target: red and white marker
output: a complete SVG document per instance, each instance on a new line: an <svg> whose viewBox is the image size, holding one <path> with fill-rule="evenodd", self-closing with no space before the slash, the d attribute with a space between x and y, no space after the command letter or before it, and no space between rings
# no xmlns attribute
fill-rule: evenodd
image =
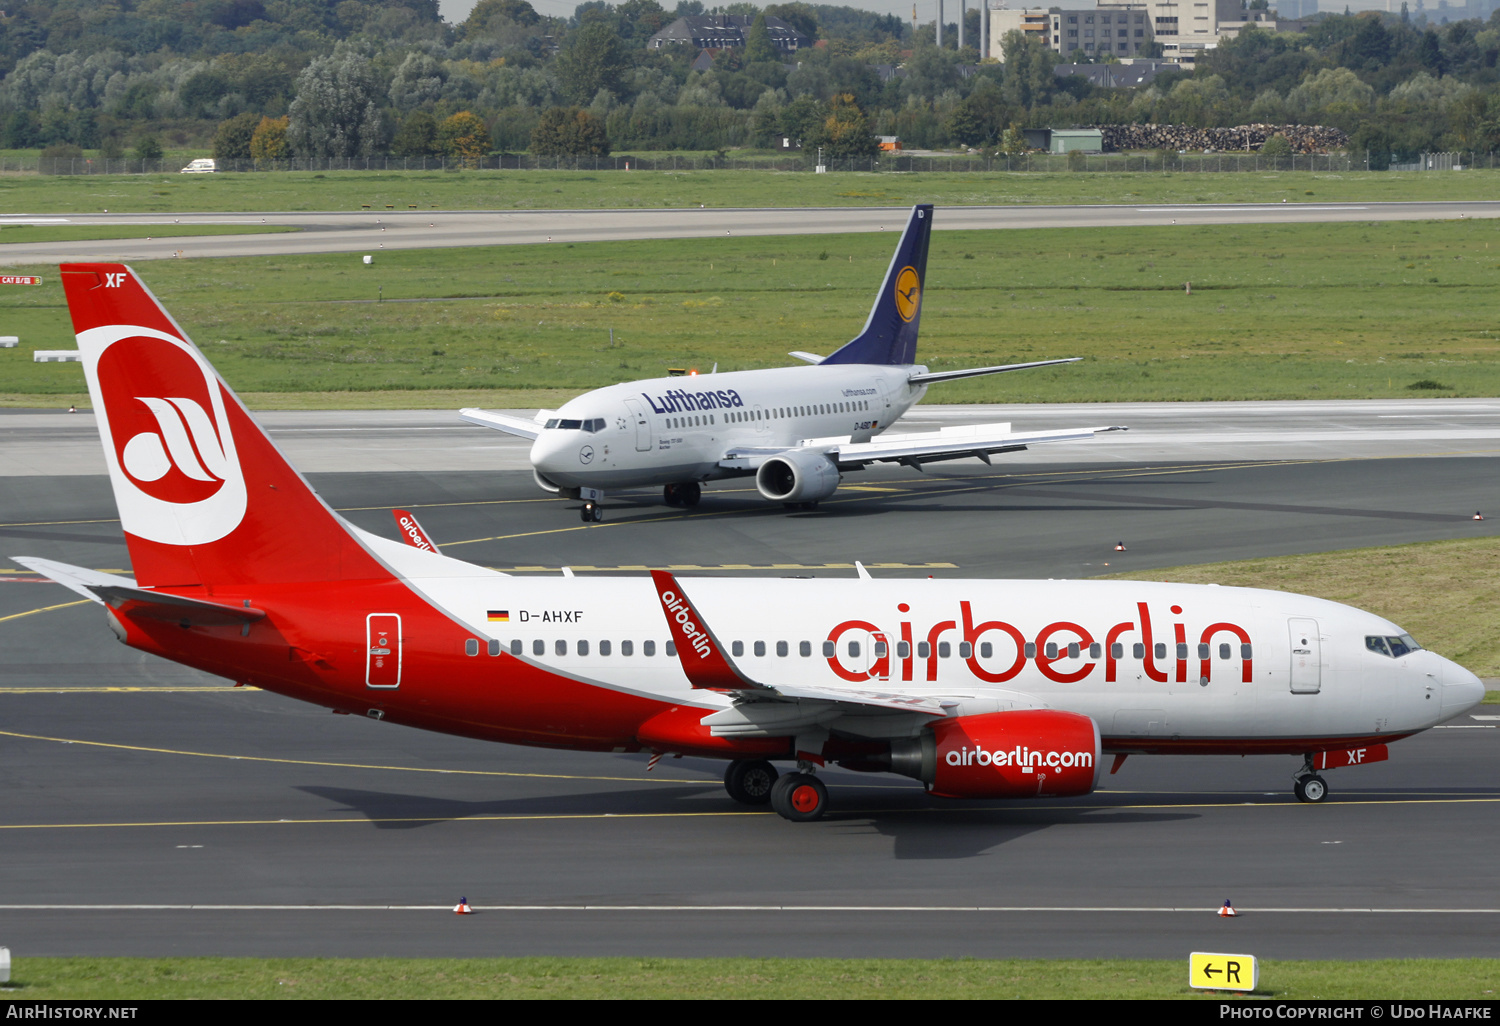
<svg viewBox="0 0 1500 1026"><path fill-rule="evenodd" d="M455 914L466 915L473 914L473 911L467 902L466 897L461 897L460 902L455 906L453 910Z"/></svg>
<svg viewBox="0 0 1500 1026"><path fill-rule="evenodd" d="M1227 899L1217 913L1221 917L1234 917L1238 915L1229 899Z"/></svg>

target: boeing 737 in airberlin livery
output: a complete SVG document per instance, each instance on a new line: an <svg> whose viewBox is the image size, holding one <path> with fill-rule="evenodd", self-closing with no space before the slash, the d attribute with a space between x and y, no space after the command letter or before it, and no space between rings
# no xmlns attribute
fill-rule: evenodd
<svg viewBox="0 0 1500 1026"><path fill-rule="evenodd" d="M1469 710L1484 694L1479 680L1376 615L1316 598L1257 590L1138 582L918 580L830 579L679 579L663 571L637 578L516 578L444 556L408 512L395 510L397 542L348 525L311 490L128 266L74 263L61 269L135 577L131 578L30 557L15 560L103 606L111 630L129 646L275 693L393 723L505 743L605 752L649 752L726 760L726 790L744 804L769 803L788 820L817 820L828 806L818 767L903 773L948 799L1082 795L1096 787L1107 755L1114 771L1129 753L1279 753L1302 757L1293 781L1297 798L1316 803L1328 794L1320 770L1386 759L1388 744Z"/></svg>
<svg viewBox="0 0 1500 1026"><path fill-rule="evenodd" d="M640 380L595 390L530 420L477 409L459 411L467 421L535 440L529 456L537 484L549 492L583 500L582 520L602 520L601 500L609 489L661 485L668 505L696 506L702 481L753 475L761 496L792 508L811 509L835 491L843 474L879 462L897 462L919 469L925 463L974 457L989 462L991 456L1046 442L1086 439L1120 427L1091 427L1051 431L1013 432L1009 423L963 425L934 432L882 434L924 396L929 383L1072 362L1075 358L937 372L915 363L933 207L915 206L861 334L827 357L798 351L788 354L816 365Z"/></svg>

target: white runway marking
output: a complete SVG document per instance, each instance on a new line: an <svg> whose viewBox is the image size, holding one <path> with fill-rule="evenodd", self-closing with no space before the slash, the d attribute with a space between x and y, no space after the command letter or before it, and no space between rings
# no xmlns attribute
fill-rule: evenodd
<svg viewBox="0 0 1500 1026"><path fill-rule="evenodd" d="M476 912L797 912L836 913L1190 913L1204 916L1216 910L1205 906L988 906L966 905L763 905L752 904L698 905L473 905ZM228 912L233 911L343 911L452 912L452 905L340 904L14 904L0 906L0 912L36 911L59 912L184 911ZM1266 907L1238 906L1237 912L1296 914L1429 914L1480 915L1500 914L1500 908Z"/></svg>

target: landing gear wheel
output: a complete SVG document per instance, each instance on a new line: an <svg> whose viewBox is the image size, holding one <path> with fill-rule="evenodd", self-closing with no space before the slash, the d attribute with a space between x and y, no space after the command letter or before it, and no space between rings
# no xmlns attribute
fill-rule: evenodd
<svg viewBox="0 0 1500 1026"><path fill-rule="evenodd" d="M778 779L779 773L770 762L762 760L737 760L731 762L725 773L725 787L730 797L741 804L752 805L764 805L770 802L772 789Z"/></svg>
<svg viewBox="0 0 1500 1026"><path fill-rule="evenodd" d="M688 482L677 486L679 501L682 506L691 508L698 506L701 496L701 486L695 482Z"/></svg>
<svg viewBox="0 0 1500 1026"><path fill-rule="evenodd" d="M773 809L783 817L794 822L806 822L821 819L827 809L827 791L821 780L812 774L798 772L779 777L772 788L770 798Z"/></svg>
<svg viewBox="0 0 1500 1026"><path fill-rule="evenodd" d="M679 489L680 486L673 484L664 485L663 494L663 499L666 505L673 507L677 507L682 505Z"/></svg>
<svg viewBox="0 0 1500 1026"><path fill-rule="evenodd" d="M1300 778L1294 783L1294 794L1299 801L1306 803L1319 803L1325 800L1328 794L1328 789L1325 779L1315 774Z"/></svg>
<svg viewBox="0 0 1500 1026"><path fill-rule="evenodd" d="M602 509L594 501L584 502L581 511L581 520L586 523L593 522L602 522L603 518Z"/></svg>

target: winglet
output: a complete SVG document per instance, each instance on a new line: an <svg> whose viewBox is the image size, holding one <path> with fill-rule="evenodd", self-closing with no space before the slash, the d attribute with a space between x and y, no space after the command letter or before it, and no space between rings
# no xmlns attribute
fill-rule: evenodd
<svg viewBox="0 0 1500 1026"><path fill-rule="evenodd" d="M392 512L403 540L409 545L422 550L436 553L440 550L421 526L414 515L405 509L393 509Z"/></svg>
<svg viewBox="0 0 1500 1026"><path fill-rule="evenodd" d="M669 629L676 643L677 654L686 675L694 688L722 691L758 689L762 686L741 675L724 654L720 643L695 609L672 574L653 570L652 575Z"/></svg>

